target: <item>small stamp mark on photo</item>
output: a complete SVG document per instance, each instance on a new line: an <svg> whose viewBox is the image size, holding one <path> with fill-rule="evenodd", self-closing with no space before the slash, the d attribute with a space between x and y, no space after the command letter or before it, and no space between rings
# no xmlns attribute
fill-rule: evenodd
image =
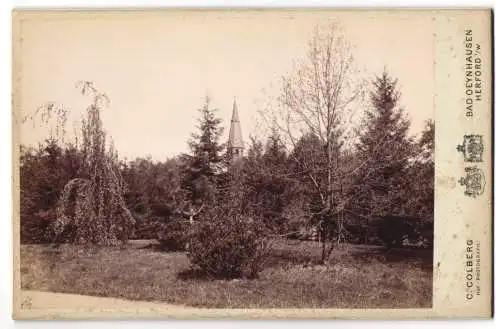
<svg viewBox="0 0 500 329"><path fill-rule="evenodd" d="M485 183L485 178L484 174L482 170L476 166L472 167L465 167L465 177L461 177L459 181L461 185L465 186L465 195L474 198L484 193L484 189Z"/></svg>
<svg viewBox="0 0 500 329"><path fill-rule="evenodd" d="M32 302L31 297L28 297L24 298L24 299L21 304L21 309L31 309L32 305Z"/></svg>
<svg viewBox="0 0 500 329"><path fill-rule="evenodd" d="M483 154L484 150L483 137L484 136L480 135L470 134L472 135L464 135L462 144L457 146L457 151L463 154L465 162L483 162Z"/></svg>

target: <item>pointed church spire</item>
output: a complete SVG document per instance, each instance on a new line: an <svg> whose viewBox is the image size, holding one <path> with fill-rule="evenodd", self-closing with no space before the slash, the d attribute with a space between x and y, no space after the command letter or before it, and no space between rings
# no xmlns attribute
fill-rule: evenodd
<svg viewBox="0 0 500 329"><path fill-rule="evenodd" d="M233 102L233 107L232 116L229 134L228 151L231 156L238 156L242 155L243 150L244 146L243 142L241 129L236 101L236 96Z"/></svg>
<svg viewBox="0 0 500 329"><path fill-rule="evenodd" d="M236 97L234 97L233 104L232 120L230 121L234 122L233 121L235 122L239 122L238 112L237 110Z"/></svg>

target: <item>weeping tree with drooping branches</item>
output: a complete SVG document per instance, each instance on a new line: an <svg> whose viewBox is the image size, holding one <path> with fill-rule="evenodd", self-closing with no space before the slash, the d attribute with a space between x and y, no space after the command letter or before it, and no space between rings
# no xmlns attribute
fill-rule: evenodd
<svg viewBox="0 0 500 329"><path fill-rule="evenodd" d="M77 86L84 96L90 96L92 101L86 109L84 118L82 119L80 134L76 134L75 139L76 146L83 154L83 162L77 177L70 180L61 192L56 211L57 218L52 224L49 232L55 240L65 231L71 228L73 237L73 242L78 244L117 245L126 243L134 228L135 220L126 205L123 195L125 185L118 169L118 158L117 153L112 143L107 144L101 116L101 111L110 104L107 96L97 90L91 82L80 82ZM64 140L65 128L69 112L60 107L50 103L38 109L35 114L24 119L34 119L41 116L41 123L49 124L52 119L56 118L56 131L60 140Z"/></svg>

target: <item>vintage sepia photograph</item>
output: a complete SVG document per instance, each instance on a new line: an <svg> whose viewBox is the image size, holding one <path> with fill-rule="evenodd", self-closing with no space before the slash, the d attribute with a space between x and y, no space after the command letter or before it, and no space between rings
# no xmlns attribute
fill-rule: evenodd
<svg viewBox="0 0 500 329"><path fill-rule="evenodd" d="M447 183L435 177L436 65L436 13L429 11L396 11L284 10L163 10L139 12L15 12L15 93L14 124L17 129L18 242L18 300L21 311L42 308L62 309L158 307L181 312L214 309L433 309L436 269L435 231L435 182ZM461 152L482 162L485 139L473 132L458 134L451 154L459 161ZM461 173L447 181L463 198L465 188L479 195L483 193Z"/></svg>

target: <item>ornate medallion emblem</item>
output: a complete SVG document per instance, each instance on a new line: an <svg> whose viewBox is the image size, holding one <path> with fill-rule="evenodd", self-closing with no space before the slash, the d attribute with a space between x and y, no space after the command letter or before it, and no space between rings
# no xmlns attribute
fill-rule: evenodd
<svg viewBox="0 0 500 329"><path fill-rule="evenodd" d="M476 197L480 195L484 192L485 182L485 178L484 174L482 170L475 166L473 167L465 167L465 177L460 178L459 183L465 187L465 195L472 197Z"/></svg>
<svg viewBox="0 0 500 329"><path fill-rule="evenodd" d="M462 145L458 145L457 148L459 152L463 153L465 161L470 162L483 162L483 154L484 148L482 135L465 135L463 141Z"/></svg>

